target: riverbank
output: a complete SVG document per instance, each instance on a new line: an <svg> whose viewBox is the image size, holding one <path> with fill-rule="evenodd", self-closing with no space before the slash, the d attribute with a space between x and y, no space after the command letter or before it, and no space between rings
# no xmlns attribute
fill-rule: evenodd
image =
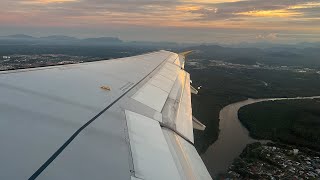
<svg viewBox="0 0 320 180"><path fill-rule="evenodd" d="M262 101L260 100L249 99L247 100L238 102L227 106L223 108L220 112L219 117L220 121L219 126L220 132L217 141L209 147L205 153L201 156L207 165L210 172L213 172L214 176L220 173L224 173L227 169L232 163L235 158L240 155L240 154L247 144L255 142L250 136L249 138L249 133L246 128L243 127L238 118L238 114L237 113L240 108L246 105Z"/></svg>
<svg viewBox="0 0 320 180"><path fill-rule="evenodd" d="M285 98L279 98L257 99L249 99L228 105L221 110L219 116L220 121L219 126L220 132L217 141L209 147L205 153L201 155L201 156L213 178L219 174L225 174L229 166L233 163L234 159L238 157L246 146L257 141L249 136L249 132L241 123L238 117L238 112L240 108L248 105L260 102L267 101L280 101L284 100L305 99L309 99L320 98L320 96L315 96L311 97L307 97Z"/></svg>

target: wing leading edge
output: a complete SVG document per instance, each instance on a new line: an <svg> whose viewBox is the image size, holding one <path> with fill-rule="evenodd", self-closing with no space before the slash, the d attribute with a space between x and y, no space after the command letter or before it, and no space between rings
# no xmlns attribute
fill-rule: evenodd
<svg viewBox="0 0 320 180"><path fill-rule="evenodd" d="M0 92L2 96L0 100L0 136L2 144L0 157L2 160L0 174L0 179L147 179L212 179L194 147L190 86L190 76L184 69L184 56L166 51L159 51L138 56L89 63L14 71L5 71L0 74ZM108 87L107 91L100 87Z"/></svg>

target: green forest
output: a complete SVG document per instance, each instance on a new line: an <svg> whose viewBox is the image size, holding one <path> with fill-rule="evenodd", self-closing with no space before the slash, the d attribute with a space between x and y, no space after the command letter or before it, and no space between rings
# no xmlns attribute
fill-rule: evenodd
<svg viewBox="0 0 320 180"><path fill-rule="evenodd" d="M303 146L318 150L320 150L320 100L292 100L264 102L249 105L241 108L238 113L240 121L248 128L252 137L260 139L265 139Z"/></svg>

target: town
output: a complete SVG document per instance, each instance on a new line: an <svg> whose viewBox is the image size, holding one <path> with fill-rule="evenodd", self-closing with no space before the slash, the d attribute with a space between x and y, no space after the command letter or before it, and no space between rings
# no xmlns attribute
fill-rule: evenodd
<svg viewBox="0 0 320 180"><path fill-rule="evenodd" d="M26 68L39 67L56 65L71 64L85 62L96 61L102 59L100 58L95 57L79 56L75 56L60 54L50 54L28 55L22 55L16 54L14 55L8 55L0 57L0 71L19 69L24 69Z"/></svg>
<svg viewBox="0 0 320 180"><path fill-rule="evenodd" d="M320 178L320 158L319 160L320 153L304 148L299 149L294 146L275 143L262 144L258 142L248 145L242 153L239 158L236 159L229 169L226 176L230 179L244 179L248 178L269 179L316 179Z"/></svg>

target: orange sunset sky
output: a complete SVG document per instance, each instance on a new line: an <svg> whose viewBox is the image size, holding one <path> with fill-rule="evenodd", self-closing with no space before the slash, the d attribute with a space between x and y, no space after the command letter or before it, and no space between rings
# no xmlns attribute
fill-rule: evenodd
<svg viewBox="0 0 320 180"><path fill-rule="evenodd" d="M197 0L101 0L0 0L1 9L0 14L0 36L12 34L26 34L35 36L58 35L66 35L80 37L114 36L126 40L157 41L190 42L213 42L226 43L249 42L266 41L284 43L309 42L320 41L320 0Z"/></svg>

